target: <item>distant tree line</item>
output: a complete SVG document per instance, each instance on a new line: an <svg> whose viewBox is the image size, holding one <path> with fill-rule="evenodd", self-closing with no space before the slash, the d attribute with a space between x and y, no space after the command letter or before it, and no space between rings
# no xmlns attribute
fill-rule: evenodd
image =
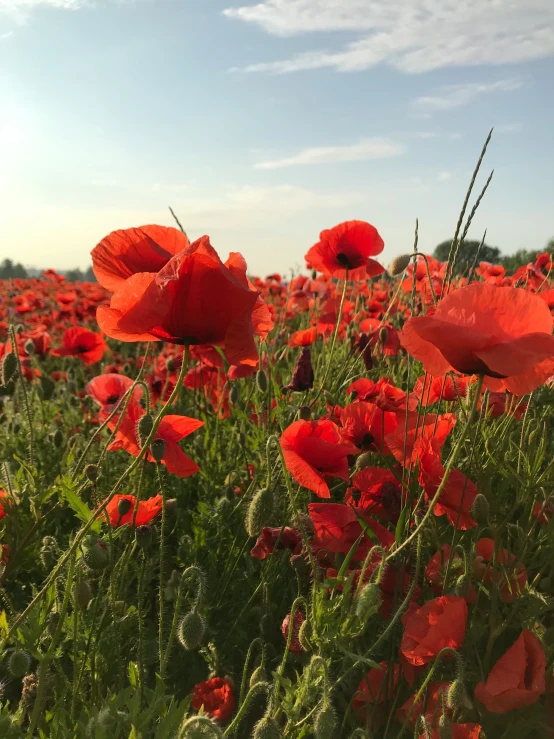
<svg viewBox="0 0 554 739"><path fill-rule="evenodd" d="M11 259L7 258L0 263L0 279L27 278L39 275L41 274L40 270L30 269L25 268L21 263L14 263ZM63 273L68 281L74 282L78 281L87 282L92 282L96 281L94 274L91 266L84 271L79 268L69 270Z"/></svg>
<svg viewBox="0 0 554 739"><path fill-rule="evenodd" d="M540 250L531 250L521 249L510 255L503 255L499 248L476 241L470 240L463 243L459 249L456 261L456 272L463 274L469 272L475 262L487 262L504 266L508 273L513 273L520 267L535 261L536 255ZM448 240L440 243L433 252L433 256L441 261L448 261L452 241ZM554 238L551 238L542 251L554 254Z"/></svg>

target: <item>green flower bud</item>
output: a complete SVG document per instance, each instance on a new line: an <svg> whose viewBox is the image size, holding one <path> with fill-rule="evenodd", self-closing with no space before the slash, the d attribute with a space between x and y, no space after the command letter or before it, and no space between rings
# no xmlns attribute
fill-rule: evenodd
<svg viewBox="0 0 554 739"><path fill-rule="evenodd" d="M314 739L332 739L335 735L338 724L336 714L332 706L330 705L322 708L316 715L314 721Z"/></svg>
<svg viewBox="0 0 554 739"><path fill-rule="evenodd" d="M81 580L77 582L74 590L74 594L75 600L80 609L85 611L87 607L92 598L92 594L91 589L89 583L85 580Z"/></svg>
<svg viewBox="0 0 554 739"><path fill-rule="evenodd" d="M161 462L164 456L166 447L166 443L164 439L158 438L153 440L150 447L150 451L153 457L156 462Z"/></svg>
<svg viewBox="0 0 554 739"><path fill-rule="evenodd" d="M230 401L233 405L235 405L239 402L240 398L240 386L237 384L233 384L231 388L229 397Z"/></svg>
<svg viewBox="0 0 554 739"><path fill-rule="evenodd" d="M22 649L16 648L11 654L8 661L8 669L12 677L21 678L28 673L31 663L31 658L28 652Z"/></svg>
<svg viewBox="0 0 554 739"><path fill-rule="evenodd" d="M178 628L178 637L181 644L185 649L189 651L197 649L201 644L205 631L205 623L201 616L196 611L192 611L185 615L181 621Z"/></svg>
<svg viewBox="0 0 554 739"><path fill-rule="evenodd" d="M438 731L440 739L452 739L452 725L450 720L446 714L443 714L440 718L438 724Z"/></svg>
<svg viewBox="0 0 554 739"><path fill-rule="evenodd" d="M117 510L120 517L124 516L132 509L133 505L132 501L131 501L126 498L123 498L118 501Z"/></svg>
<svg viewBox="0 0 554 739"><path fill-rule="evenodd" d="M411 254L405 254L395 257L389 266L388 271L391 276L395 277L401 274L406 270L409 265L412 258Z"/></svg>
<svg viewBox="0 0 554 739"><path fill-rule="evenodd" d="M356 600L355 611L358 618L365 620L376 612L381 603L381 599L379 585L373 582L368 582L361 590Z"/></svg>
<svg viewBox="0 0 554 739"><path fill-rule="evenodd" d="M471 582L470 578L466 574L462 574L457 578L455 585L455 591L457 596L462 597L466 597L468 594L470 588Z"/></svg>
<svg viewBox="0 0 554 739"><path fill-rule="evenodd" d="M479 493L475 498L471 510L471 514L477 523L484 526L488 525L489 517L489 505L487 499L483 494Z"/></svg>
<svg viewBox="0 0 554 739"><path fill-rule="evenodd" d="M280 727L276 720L268 716L264 716L261 720L256 723L253 730L252 739L281 739L282 735Z"/></svg>
<svg viewBox="0 0 554 739"><path fill-rule="evenodd" d="M260 369L256 375L256 383L259 390L263 393L267 392L268 386L268 381L267 376L264 370Z"/></svg>
<svg viewBox="0 0 554 739"><path fill-rule="evenodd" d="M298 635L298 640L301 646L304 651L311 651L312 647L312 642L311 642L313 630L309 619L305 619L302 623L299 630Z"/></svg>
<svg viewBox="0 0 554 739"><path fill-rule="evenodd" d="M268 525L274 510L274 502L273 493L267 489L262 489L255 494L250 503L247 513L245 525L247 533L252 537L258 536L264 526Z"/></svg>
<svg viewBox="0 0 554 739"><path fill-rule="evenodd" d="M262 682L267 682L267 675L265 670L262 666L258 666L252 673L249 682L249 686L251 689L255 685Z"/></svg>
<svg viewBox="0 0 554 739"><path fill-rule="evenodd" d="M99 475L99 470L97 464L88 464L84 469L84 473L88 480L92 482L97 482Z"/></svg>
<svg viewBox="0 0 554 739"><path fill-rule="evenodd" d="M450 685L447 694L447 705L450 710L455 711L467 706L468 700L466 691L462 680L458 678Z"/></svg>
<svg viewBox="0 0 554 739"><path fill-rule="evenodd" d="M27 355L30 356L34 355L36 353L36 349L34 343L31 338L27 339L24 345L24 349Z"/></svg>
<svg viewBox="0 0 554 739"><path fill-rule="evenodd" d="M105 569L109 563L109 556L106 545L103 541L97 541L95 544L85 550L83 557L84 561L88 568L95 571L99 571Z"/></svg>
<svg viewBox="0 0 554 739"><path fill-rule="evenodd" d="M144 445L152 430L154 426L154 419L148 412L139 419L137 426L137 434L141 447Z"/></svg>
<svg viewBox="0 0 554 739"><path fill-rule="evenodd" d="M357 457L356 464L356 469L361 470L372 465L374 456L371 452L364 452Z"/></svg>
<svg viewBox="0 0 554 739"><path fill-rule="evenodd" d="M139 548L145 550L149 548L151 544L153 539L152 529L149 525L144 525L136 528L135 533L135 542Z"/></svg>
<svg viewBox="0 0 554 739"><path fill-rule="evenodd" d="M18 370L18 360L16 355L12 352L7 352L4 356L0 365L0 384L4 386L8 385L13 378L14 380Z"/></svg>

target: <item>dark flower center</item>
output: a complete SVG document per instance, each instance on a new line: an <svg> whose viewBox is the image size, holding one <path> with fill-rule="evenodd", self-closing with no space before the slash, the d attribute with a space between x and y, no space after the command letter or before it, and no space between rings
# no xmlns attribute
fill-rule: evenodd
<svg viewBox="0 0 554 739"><path fill-rule="evenodd" d="M106 401L107 404L113 404L117 402L119 398L119 395L115 394L113 394L109 396Z"/></svg>
<svg viewBox="0 0 554 739"><path fill-rule="evenodd" d="M369 432L365 434L364 435L362 439L361 446L362 450L368 450L374 442L376 438Z"/></svg>
<svg viewBox="0 0 554 739"><path fill-rule="evenodd" d="M350 262L348 257L345 253L341 252L339 252L336 256L336 258L339 264L345 268L349 268L351 267Z"/></svg>

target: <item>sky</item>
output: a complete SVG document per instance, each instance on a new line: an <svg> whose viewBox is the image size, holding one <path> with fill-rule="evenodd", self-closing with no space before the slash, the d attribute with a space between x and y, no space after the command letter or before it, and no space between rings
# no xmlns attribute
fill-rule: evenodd
<svg viewBox="0 0 554 739"><path fill-rule="evenodd" d="M487 228L486 242L509 254L520 248L542 250L554 233L554 0L123 0L0 0L0 258L10 257L28 266L63 269L88 266L93 246L112 230L151 223L174 225L168 206L173 208L191 239L208 234L223 260L231 250L243 253L252 275L303 269L305 254L322 230L349 219L364 219L376 226L385 242L382 263L412 248L415 222L419 218L419 248L430 253L439 242L452 237L473 169L490 127L495 129L475 190L475 197L493 168L493 180L472 223L468 237L480 240Z"/></svg>

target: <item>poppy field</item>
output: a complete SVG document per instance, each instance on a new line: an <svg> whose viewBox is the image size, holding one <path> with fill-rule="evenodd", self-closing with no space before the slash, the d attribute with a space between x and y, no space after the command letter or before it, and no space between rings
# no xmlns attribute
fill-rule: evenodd
<svg viewBox="0 0 554 739"><path fill-rule="evenodd" d="M463 209L447 263L422 253L417 242L384 270L379 224L355 220L329 227L305 247L306 273L287 279L277 274L254 278L240 253L224 254L206 235L194 240L178 228L150 225L113 231L91 250L96 283L70 282L50 269L42 277L0 281L0 738L184 739L189 737L359 739L521 739L554 736L554 340L554 263L546 252L514 273L477 259L468 273L455 267L475 210Z"/></svg>

